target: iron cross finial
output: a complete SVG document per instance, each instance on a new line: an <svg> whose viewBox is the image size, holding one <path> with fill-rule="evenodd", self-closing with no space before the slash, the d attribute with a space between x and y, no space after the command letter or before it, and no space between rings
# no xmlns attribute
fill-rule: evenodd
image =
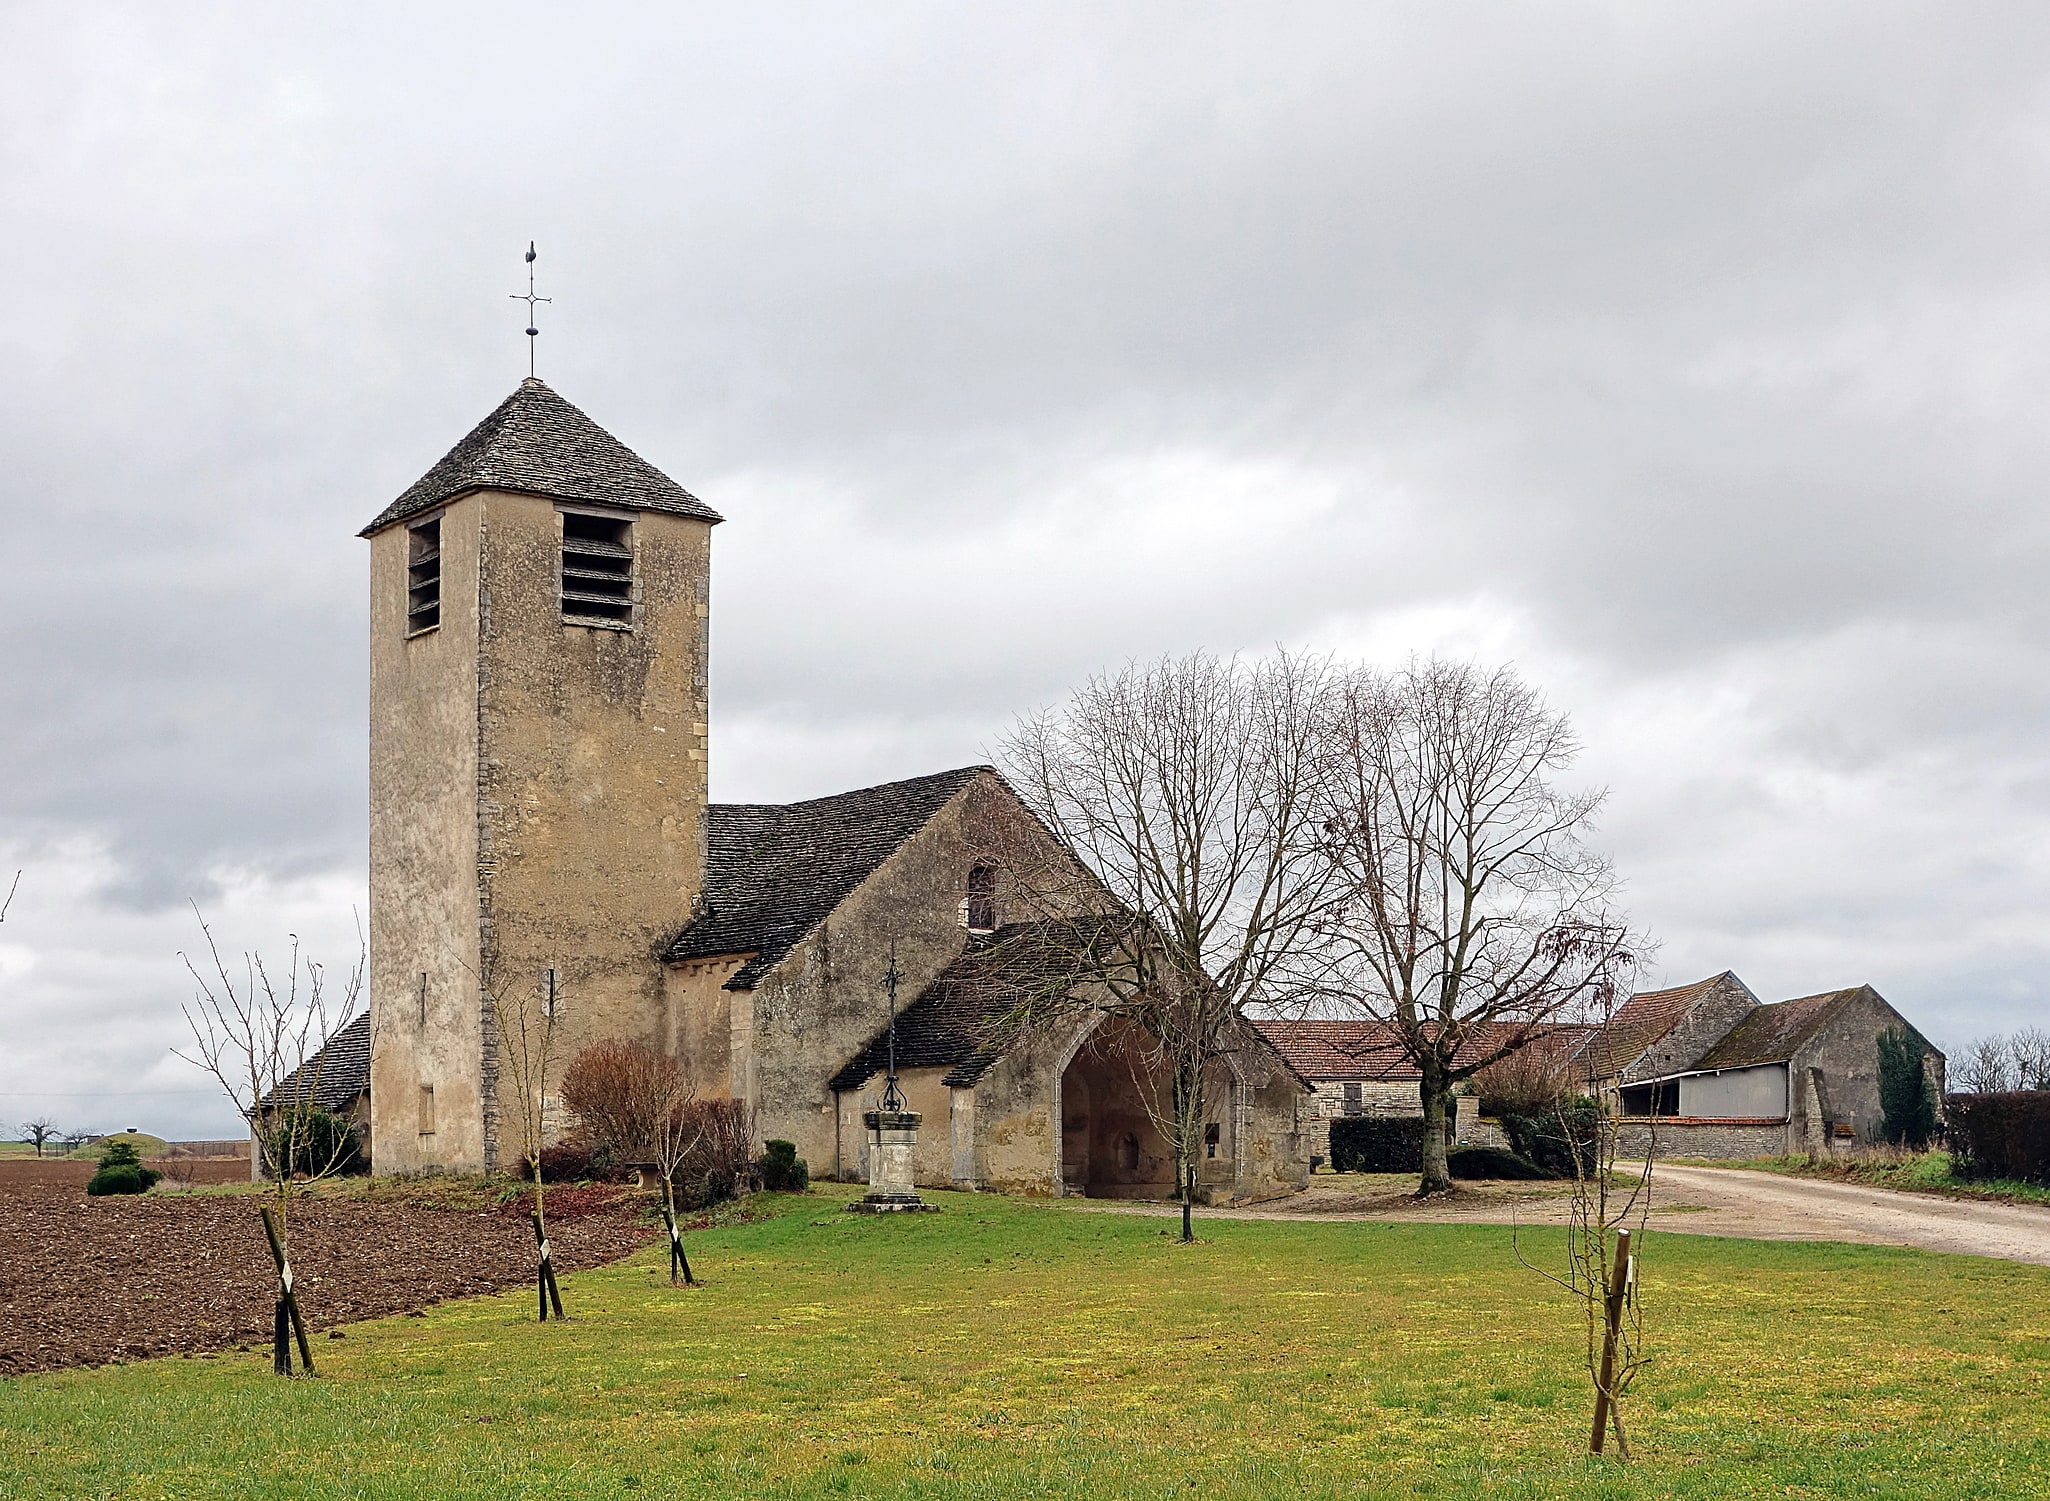
<svg viewBox="0 0 2050 1501"><path fill-rule="evenodd" d="M535 309L537 304L551 302L552 298L535 296L533 264L537 258L537 251L532 240L524 257L529 271L529 291L525 294L509 294L511 299L525 301L529 308L529 320L525 332L530 342L530 379L535 373L535 347L534 340L538 338Z"/></svg>

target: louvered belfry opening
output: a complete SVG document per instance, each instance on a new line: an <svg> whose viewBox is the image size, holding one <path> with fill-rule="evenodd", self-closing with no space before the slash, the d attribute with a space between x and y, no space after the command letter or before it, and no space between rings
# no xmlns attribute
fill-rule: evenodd
<svg viewBox="0 0 2050 1501"><path fill-rule="evenodd" d="M437 628L440 621L441 580L440 517L411 525L408 534L408 599L406 631L409 636Z"/></svg>
<svg viewBox="0 0 2050 1501"><path fill-rule="evenodd" d="M631 625L633 557L630 520L564 511L562 515L563 527L561 593L563 618L566 622L622 627Z"/></svg>

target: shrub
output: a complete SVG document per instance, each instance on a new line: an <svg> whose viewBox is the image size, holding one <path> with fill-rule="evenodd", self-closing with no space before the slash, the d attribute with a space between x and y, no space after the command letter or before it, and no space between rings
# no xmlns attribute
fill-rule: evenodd
<svg viewBox="0 0 2050 1501"><path fill-rule="evenodd" d="M1887 1143L1920 1149L1926 1146L1935 1130L1937 1113L1933 1086L1928 1077L1921 1045L1904 1028L1894 1027L1880 1033L1877 1039L1879 1090L1883 1117L1882 1133Z"/></svg>
<svg viewBox="0 0 2050 1501"><path fill-rule="evenodd" d="M2050 1091L2031 1090L1988 1094L1961 1094L1946 1097L1948 1140L1954 1172L1966 1179L2004 1179L2050 1186Z"/></svg>
<svg viewBox="0 0 2050 1501"><path fill-rule="evenodd" d="M1448 1164L1452 1178L1467 1180L1541 1180L1555 1176L1531 1161L1511 1151L1493 1147L1457 1147L1448 1154Z"/></svg>
<svg viewBox="0 0 2050 1501"><path fill-rule="evenodd" d="M617 1164L647 1163L656 1160L656 1138L662 1124L689 1096L678 1061L640 1042L604 1041L580 1051L563 1073L560 1096L596 1157Z"/></svg>
<svg viewBox="0 0 2050 1501"><path fill-rule="evenodd" d="M804 1160L798 1157L794 1143L781 1140L770 1140L765 1143L765 1153L757 1165L763 1188L771 1191L802 1192L808 1189L808 1166Z"/></svg>
<svg viewBox="0 0 2050 1501"><path fill-rule="evenodd" d="M1342 1117L1331 1121L1330 1140L1331 1166L1335 1172L1421 1172L1423 1164L1424 1121L1421 1116L1409 1117Z"/></svg>
<svg viewBox="0 0 2050 1501"><path fill-rule="evenodd" d="M287 1176L303 1175L317 1177L366 1171L367 1165L361 1153L361 1137L356 1127L342 1117L309 1105L296 1113L277 1116L269 1128L266 1156L274 1171L280 1170Z"/></svg>
<svg viewBox="0 0 2050 1501"><path fill-rule="evenodd" d="M1516 1116L1537 1117L1553 1111L1571 1094L1568 1070L1562 1051L1553 1039L1545 1038L1517 1050L1482 1069L1473 1076L1473 1084L1479 1096L1481 1114L1495 1117Z"/></svg>
<svg viewBox="0 0 2050 1501"><path fill-rule="evenodd" d="M1540 1169L1546 1176L1576 1177L1576 1152L1580 1170L1588 1170L1597 1160L1601 1114L1597 1102L1583 1096L1545 1112L1529 1115L1504 1114L1500 1122L1514 1152Z"/></svg>
<svg viewBox="0 0 2050 1501"><path fill-rule="evenodd" d="M541 1178L544 1183L610 1182L617 1178L621 1171L608 1154L581 1138L574 1137L542 1149L539 1156ZM533 1174L532 1163L522 1158L518 1170L521 1179L531 1181Z"/></svg>
<svg viewBox="0 0 2050 1501"><path fill-rule="evenodd" d="M131 1142L116 1140L108 1143L99 1160L99 1167L87 1185L86 1192L93 1196L120 1194L139 1194L148 1192L162 1176L158 1171L143 1165L138 1149Z"/></svg>
<svg viewBox="0 0 2050 1501"><path fill-rule="evenodd" d="M674 1179L678 1204L683 1207L700 1207L748 1192L759 1184L759 1171L752 1152L753 1119L744 1102L736 1099L696 1101L686 1108L687 1124L694 1127L691 1150L679 1166Z"/></svg>

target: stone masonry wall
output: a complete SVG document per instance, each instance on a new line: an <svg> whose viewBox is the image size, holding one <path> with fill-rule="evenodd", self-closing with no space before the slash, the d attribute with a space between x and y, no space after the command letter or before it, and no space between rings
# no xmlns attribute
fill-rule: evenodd
<svg viewBox="0 0 2050 1501"><path fill-rule="evenodd" d="M1654 1141L1658 1158L1693 1157L1717 1160L1734 1160L1781 1155L1793 1149L1786 1121L1735 1121L1631 1118L1618 1121L1618 1156L1642 1158Z"/></svg>

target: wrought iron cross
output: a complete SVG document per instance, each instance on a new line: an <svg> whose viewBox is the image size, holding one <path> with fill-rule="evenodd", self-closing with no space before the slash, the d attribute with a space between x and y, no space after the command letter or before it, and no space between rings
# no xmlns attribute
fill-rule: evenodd
<svg viewBox="0 0 2050 1501"><path fill-rule="evenodd" d="M889 950L889 963L885 978L889 1007L887 1035L887 1054L888 1062L885 1090L880 1103L882 1110L895 1112L904 1110L905 1102L898 1085L896 1054L897 992L900 977L895 960L894 941Z"/></svg>
<svg viewBox="0 0 2050 1501"><path fill-rule="evenodd" d="M551 298L536 296L534 289L535 284L533 264L538 257L534 242L530 241L530 245L525 257L529 272L529 291L525 294L509 294L510 299L524 301L529 306L529 320L525 332L530 341L530 379L535 373L535 342L539 331L536 325L536 304L552 302Z"/></svg>

